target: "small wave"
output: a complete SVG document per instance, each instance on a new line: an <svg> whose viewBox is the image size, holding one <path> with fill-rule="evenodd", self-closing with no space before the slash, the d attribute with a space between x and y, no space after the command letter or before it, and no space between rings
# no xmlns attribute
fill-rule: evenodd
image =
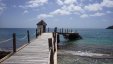
<svg viewBox="0 0 113 64"><path fill-rule="evenodd" d="M68 54L80 56L90 57L95 58L113 58L113 56L109 54L96 53L88 52L76 51L70 51L62 50L57 53L59 54Z"/></svg>

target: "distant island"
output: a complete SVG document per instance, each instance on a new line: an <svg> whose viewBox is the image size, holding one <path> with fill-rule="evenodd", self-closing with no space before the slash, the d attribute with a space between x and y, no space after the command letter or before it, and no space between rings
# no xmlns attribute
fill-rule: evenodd
<svg viewBox="0 0 113 64"><path fill-rule="evenodd" d="M107 29L113 29L113 25L106 28Z"/></svg>

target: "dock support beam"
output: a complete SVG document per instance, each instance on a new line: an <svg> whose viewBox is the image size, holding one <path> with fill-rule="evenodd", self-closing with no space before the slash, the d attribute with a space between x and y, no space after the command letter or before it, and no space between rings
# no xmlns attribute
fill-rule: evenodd
<svg viewBox="0 0 113 64"><path fill-rule="evenodd" d="M28 43L30 43L30 39L29 30L27 30L27 31Z"/></svg>
<svg viewBox="0 0 113 64"><path fill-rule="evenodd" d="M38 37L37 28L36 30L36 39Z"/></svg>
<svg viewBox="0 0 113 64"><path fill-rule="evenodd" d="M13 52L16 52L16 33L13 33Z"/></svg>
<svg viewBox="0 0 113 64"><path fill-rule="evenodd" d="M58 33L57 36L57 43L60 43L60 38Z"/></svg>

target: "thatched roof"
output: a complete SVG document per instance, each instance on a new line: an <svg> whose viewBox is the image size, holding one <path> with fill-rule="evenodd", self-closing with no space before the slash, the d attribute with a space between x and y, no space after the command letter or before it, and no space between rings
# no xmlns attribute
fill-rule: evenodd
<svg viewBox="0 0 113 64"><path fill-rule="evenodd" d="M42 20L38 23L36 24L38 25L48 25Z"/></svg>

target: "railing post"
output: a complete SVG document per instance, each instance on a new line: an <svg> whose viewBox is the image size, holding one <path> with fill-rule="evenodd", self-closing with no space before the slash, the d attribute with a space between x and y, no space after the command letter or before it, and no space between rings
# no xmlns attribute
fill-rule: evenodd
<svg viewBox="0 0 113 64"><path fill-rule="evenodd" d="M36 30L36 39L38 37L37 28Z"/></svg>
<svg viewBox="0 0 113 64"><path fill-rule="evenodd" d="M60 29L60 34L61 32L61 27Z"/></svg>
<svg viewBox="0 0 113 64"><path fill-rule="evenodd" d="M51 49L50 56L50 64L54 64L54 53L53 49Z"/></svg>
<svg viewBox="0 0 113 64"><path fill-rule="evenodd" d="M52 47L52 38L48 38L48 39L49 51Z"/></svg>
<svg viewBox="0 0 113 64"><path fill-rule="evenodd" d="M29 30L27 30L27 31L28 43L30 43L30 39Z"/></svg>
<svg viewBox="0 0 113 64"><path fill-rule="evenodd" d="M50 64L54 64L54 50L53 46L54 46L52 42L52 38L48 38L48 41L50 53Z"/></svg>
<svg viewBox="0 0 113 64"><path fill-rule="evenodd" d="M16 52L16 33L13 33L13 52Z"/></svg>
<svg viewBox="0 0 113 64"><path fill-rule="evenodd" d="M62 29L62 34L63 32L63 27Z"/></svg>
<svg viewBox="0 0 113 64"><path fill-rule="evenodd" d="M57 31L57 27L55 27L54 30L55 34Z"/></svg>
<svg viewBox="0 0 113 64"><path fill-rule="evenodd" d="M72 30L71 28L71 32L72 34Z"/></svg>
<svg viewBox="0 0 113 64"><path fill-rule="evenodd" d="M61 42L60 41L59 34L57 34L57 43Z"/></svg>
<svg viewBox="0 0 113 64"><path fill-rule="evenodd" d="M49 26L48 28L48 33L49 31Z"/></svg>
<svg viewBox="0 0 113 64"><path fill-rule="evenodd" d="M65 28L65 32L66 34L66 30Z"/></svg>

